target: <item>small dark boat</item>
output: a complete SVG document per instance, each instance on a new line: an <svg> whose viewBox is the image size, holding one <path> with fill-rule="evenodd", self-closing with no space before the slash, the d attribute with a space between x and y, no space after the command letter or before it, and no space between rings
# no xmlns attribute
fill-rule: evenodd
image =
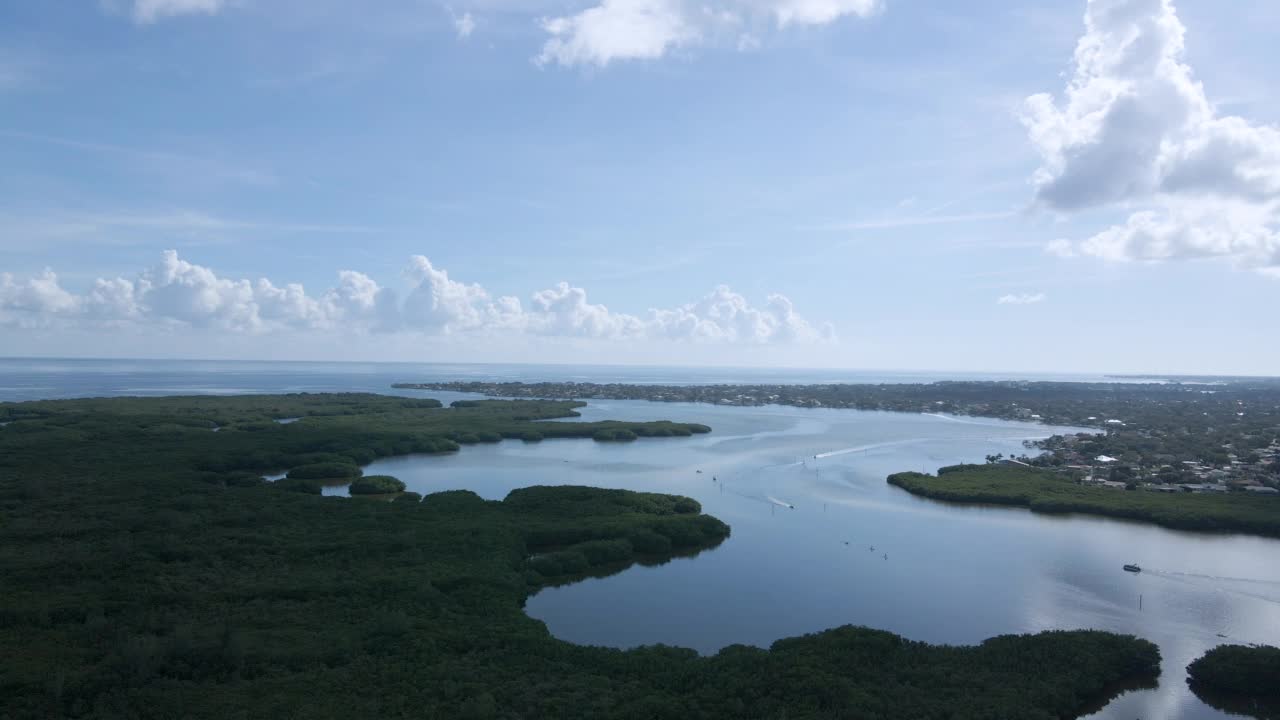
<svg viewBox="0 0 1280 720"><path fill-rule="evenodd" d="M1123 570L1130 572L1136 573L1141 572L1141 568L1137 565L1133 564L1127 564L1123 566Z"/></svg>

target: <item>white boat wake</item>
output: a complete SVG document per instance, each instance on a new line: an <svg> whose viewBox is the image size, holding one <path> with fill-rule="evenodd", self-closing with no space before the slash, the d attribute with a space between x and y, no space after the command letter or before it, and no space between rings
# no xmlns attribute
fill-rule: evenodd
<svg viewBox="0 0 1280 720"><path fill-rule="evenodd" d="M923 416L936 418L961 424L1005 428L1016 427L1016 425L1006 424L994 422L988 422L938 413L922 413Z"/></svg>
<svg viewBox="0 0 1280 720"><path fill-rule="evenodd" d="M767 496L768 501L775 505L792 509L796 509L794 505L778 499L772 496Z"/></svg>
<svg viewBox="0 0 1280 720"><path fill-rule="evenodd" d="M814 455L815 458L820 459L866 451L881 448L908 444L922 442L924 439L907 439L909 440L892 441L877 443L842 449L821 453Z"/></svg>

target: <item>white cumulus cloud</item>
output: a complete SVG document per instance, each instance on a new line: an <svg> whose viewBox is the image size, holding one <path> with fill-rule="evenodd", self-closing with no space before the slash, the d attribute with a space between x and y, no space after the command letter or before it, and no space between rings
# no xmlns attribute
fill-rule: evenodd
<svg viewBox="0 0 1280 720"><path fill-rule="evenodd" d="M81 305L81 299L64 290L60 285L56 274L49 268L41 273L24 281L15 280L9 273L0 274L0 322L26 327L42 326L48 323L50 319L79 313Z"/></svg>
<svg viewBox="0 0 1280 720"><path fill-rule="evenodd" d="M615 60L661 58L668 50L692 43L699 39L701 32L680 0L604 0L599 4L574 15L545 19L541 26L550 35L537 58L538 64L555 63L562 65L591 65L604 66Z"/></svg>
<svg viewBox="0 0 1280 720"><path fill-rule="evenodd" d="M650 310L650 323L654 335L676 339L687 339L760 344L778 342L829 340L834 338L834 332L830 325L815 326L796 314L790 300L784 296L775 294L768 297L765 307L758 308L751 305L745 297L722 285L698 301L672 310Z"/></svg>
<svg viewBox="0 0 1280 720"><path fill-rule="evenodd" d="M606 306L588 302L586 290L561 282L552 288L536 292L532 299L529 329L540 334L597 338L621 338L642 336L646 331L642 323L633 316L611 312Z"/></svg>
<svg viewBox="0 0 1280 720"><path fill-rule="evenodd" d="M268 279L232 279L180 258L175 251L165 251L157 264L132 278L99 279L80 295L65 290L51 269L24 280L0 274L0 325L24 328L45 327L60 323L100 329L131 326L186 327L234 333L265 333L283 329L318 332L408 332L432 336L469 334L532 335L600 340L683 341L766 345L835 340L831 325L814 326L798 314L786 296L770 295L763 307L753 306L746 298L721 285L698 301L664 310L653 309L643 316L615 312L603 305L590 302L584 289L562 282L532 295L527 308L517 297L493 295L479 284L457 281L423 255L412 256L403 274L408 287L403 296L359 271L340 270L336 286L312 295L300 283L277 284Z"/></svg>
<svg viewBox="0 0 1280 720"><path fill-rule="evenodd" d="M448 334L479 329L506 329L519 327L522 321L520 303L516 298L505 297L494 300L484 288L477 284L467 284L450 279L445 270L435 268L425 256L417 255L412 257L405 274L415 286L405 299L402 309L402 322L407 327L434 333Z"/></svg>
<svg viewBox="0 0 1280 720"><path fill-rule="evenodd" d="M1207 203L1185 203L1158 210L1145 210L1131 214L1125 223L1111 227L1080 243L1077 248L1081 253L1113 261L1136 260L1155 261L1220 257L1230 258L1243 267L1266 270L1280 268L1280 239L1272 210L1236 201L1221 200Z"/></svg>
<svg viewBox="0 0 1280 720"><path fill-rule="evenodd" d="M771 23L780 29L795 25L825 25L846 16L868 17L881 9L882 0L726 0L709 3L686 0L601 0L596 4L573 14L544 19L541 26L549 36L536 60L538 64L605 66L614 61L657 59L677 49L699 45L718 44L749 50L759 45L759 37L748 29Z"/></svg>
<svg viewBox="0 0 1280 720"><path fill-rule="evenodd" d="M143 24L149 24L168 17L190 14L199 14L212 15L217 13L228 4L228 0L136 0L133 4L133 16L136 22Z"/></svg>
<svg viewBox="0 0 1280 720"><path fill-rule="evenodd" d="M370 277L357 271L343 270L338 273L339 283L324 294L323 303L331 322L340 326L386 331L399 329L401 320L400 302L394 290L382 287Z"/></svg>
<svg viewBox="0 0 1280 720"><path fill-rule="evenodd" d="M1130 208L1128 220L1079 243L1056 240L1048 250L1059 255L1090 255L1114 261L1223 257L1243 267L1270 270L1280 267L1280 129L1219 113L1184 58L1186 31L1171 0L1088 0L1084 33L1075 50L1074 73L1061 100L1044 93L1027 98L1022 119L1044 162L1033 178L1038 203L1055 211L1069 212L1108 207Z"/></svg>

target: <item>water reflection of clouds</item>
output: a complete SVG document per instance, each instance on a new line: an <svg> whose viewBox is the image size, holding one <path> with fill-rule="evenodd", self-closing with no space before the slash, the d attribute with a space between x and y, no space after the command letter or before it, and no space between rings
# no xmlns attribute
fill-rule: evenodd
<svg viewBox="0 0 1280 720"><path fill-rule="evenodd" d="M1274 573L1277 543L1259 538L1206 536L1171 532L1160 528L1074 517L1059 528L1070 531L1071 543L1061 548L1062 558L1044 557L1047 571L1031 577L1022 606L1023 626L1029 631L1059 628L1088 627L1135 634L1161 646L1163 671L1158 689L1132 691L1089 718L1157 717L1162 718L1217 716L1190 693L1185 683L1185 665L1208 649L1230 640L1217 636L1233 626L1248 641L1276 643L1280 638L1280 606L1274 599L1253 597L1229 586L1234 583L1271 587L1274 581L1265 578ZM1175 569L1200 567L1215 562L1261 576L1229 579ZM1145 560L1141 574L1124 574L1116 564L1119 553Z"/></svg>

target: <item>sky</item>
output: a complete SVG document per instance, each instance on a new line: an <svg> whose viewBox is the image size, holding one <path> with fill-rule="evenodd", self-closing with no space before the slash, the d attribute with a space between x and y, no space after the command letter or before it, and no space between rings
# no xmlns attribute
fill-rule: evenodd
<svg viewBox="0 0 1280 720"><path fill-rule="evenodd" d="M49 356L659 364L983 371L1280 374L1280 101L1273 82L1280 3L1263 0L923 0L379 0L73 0L0 3L0 356Z"/></svg>

